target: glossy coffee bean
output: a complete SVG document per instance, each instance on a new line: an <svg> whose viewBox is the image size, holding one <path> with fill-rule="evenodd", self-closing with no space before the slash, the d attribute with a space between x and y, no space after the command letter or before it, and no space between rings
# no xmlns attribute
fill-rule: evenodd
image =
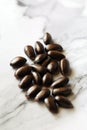
<svg viewBox="0 0 87 130"><path fill-rule="evenodd" d="M34 86L31 86L28 90L26 94L27 99L29 99L34 98L41 89L40 86L36 85L32 85Z"/></svg>
<svg viewBox="0 0 87 130"><path fill-rule="evenodd" d="M48 56L44 61L42 64L42 66L46 67L50 62L51 60L52 59Z"/></svg>
<svg viewBox="0 0 87 130"><path fill-rule="evenodd" d="M38 72L34 72L34 70L32 73L35 85L36 84L42 85L40 84L42 84L42 80L40 74Z"/></svg>
<svg viewBox="0 0 87 130"><path fill-rule="evenodd" d="M44 100L45 104L49 110L53 113L57 113L58 111L58 107L55 101L54 97L51 96L49 97Z"/></svg>
<svg viewBox="0 0 87 130"><path fill-rule="evenodd" d="M35 58L35 54L34 50L32 46L28 45L29 46L25 46L24 51L27 56L32 60L36 59Z"/></svg>
<svg viewBox="0 0 87 130"><path fill-rule="evenodd" d="M64 58L65 58L65 56L59 52L57 51L48 51L48 54L50 57L59 61Z"/></svg>
<svg viewBox="0 0 87 130"><path fill-rule="evenodd" d="M48 69L50 73L54 74L59 72L59 66L57 61L56 60L52 60L47 66L47 70Z"/></svg>
<svg viewBox="0 0 87 130"><path fill-rule="evenodd" d="M52 39L51 35L49 33L45 33L44 38L43 36L43 40L46 45L51 43Z"/></svg>
<svg viewBox="0 0 87 130"><path fill-rule="evenodd" d="M32 64L32 68L35 72L36 71L41 74L41 76L45 74L47 71L47 69L45 67L38 64L34 64L33 66Z"/></svg>
<svg viewBox="0 0 87 130"><path fill-rule="evenodd" d="M26 65L21 67L15 71L15 77L18 78L22 78L26 75L30 74L31 70L31 67L28 65Z"/></svg>
<svg viewBox="0 0 87 130"><path fill-rule="evenodd" d="M35 50L37 54L41 54L44 53L44 47L42 43L41 42L37 41L35 45Z"/></svg>
<svg viewBox="0 0 87 130"><path fill-rule="evenodd" d="M56 96L55 99L57 103L60 107L67 108L73 108L73 106L71 102L65 97L61 96Z"/></svg>
<svg viewBox="0 0 87 130"><path fill-rule="evenodd" d="M18 56L19 57L15 57L15 58L11 60L10 65L14 68L18 68L24 65L26 62L27 61L24 57Z"/></svg>
<svg viewBox="0 0 87 130"><path fill-rule="evenodd" d="M43 80L42 78L43 82L43 85L46 86L52 85L51 84L53 80L53 78L52 74L48 73L47 73L43 76Z"/></svg>
<svg viewBox="0 0 87 130"><path fill-rule="evenodd" d="M54 88L58 88L63 87L67 84L69 80L68 77L62 77L58 79L51 84L51 87Z"/></svg>
<svg viewBox="0 0 87 130"><path fill-rule="evenodd" d="M48 97L50 94L50 90L48 89L43 89L36 95L35 100L38 101L44 101L44 99Z"/></svg>
<svg viewBox="0 0 87 130"><path fill-rule="evenodd" d="M65 58L60 61L60 65L61 73L64 75L68 75L70 71L70 68L68 60Z"/></svg>
<svg viewBox="0 0 87 130"><path fill-rule="evenodd" d="M20 81L19 86L19 88L24 89L29 88L32 82L32 75L27 75Z"/></svg>
<svg viewBox="0 0 87 130"><path fill-rule="evenodd" d="M20 88L27 93L25 95L27 99L32 99L35 101L44 103L47 107L52 113L57 113L59 108L59 107L68 108L73 108L73 106L72 104L66 97L73 93L70 87L68 87L69 78L66 77L69 76L70 72L70 68L68 60L65 57L62 52L63 52L63 50L62 46L58 44L53 41L51 36L49 33L45 33L43 39L45 46L40 42L38 40L35 45L35 50L31 45L25 46L24 51L27 56L33 61L33 63L30 67L28 64L25 64L27 60L23 57L20 56L13 59L10 63L11 66L17 69L15 72L15 77L19 79L20 79L19 88ZM61 72L62 77L60 78L55 81L55 74L59 74L57 73Z"/></svg>
<svg viewBox="0 0 87 130"><path fill-rule="evenodd" d="M71 88L67 87L62 87L60 88L56 88L52 90L52 94L55 96L59 95L66 96L70 96L68 95L72 94L72 92Z"/></svg>
<svg viewBox="0 0 87 130"><path fill-rule="evenodd" d="M63 51L63 49L61 45L54 43L55 44L50 44L46 46L46 50L49 51L54 50Z"/></svg>
<svg viewBox="0 0 87 130"><path fill-rule="evenodd" d="M47 57L47 54L41 54L37 55L34 61L34 63L40 63L44 61Z"/></svg>

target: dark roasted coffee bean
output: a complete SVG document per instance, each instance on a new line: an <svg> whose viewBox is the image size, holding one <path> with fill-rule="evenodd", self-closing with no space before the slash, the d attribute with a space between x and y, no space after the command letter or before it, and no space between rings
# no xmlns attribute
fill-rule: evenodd
<svg viewBox="0 0 87 130"><path fill-rule="evenodd" d="M47 66L47 70L48 69L50 73L54 74L59 72L59 66L57 61L56 60L52 60Z"/></svg>
<svg viewBox="0 0 87 130"><path fill-rule="evenodd" d="M43 77L43 85L47 86L51 85L52 81L53 81L53 77L50 73L46 73Z"/></svg>
<svg viewBox="0 0 87 130"><path fill-rule="evenodd" d="M34 98L41 89L40 86L36 85L32 85L34 86L31 86L28 90L26 94L27 99L29 99Z"/></svg>
<svg viewBox="0 0 87 130"><path fill-rule="evenodd" d="M49 33L45 33L44 38L43 36L43 40L46 45L51 43L52 39L51 35Z"/></svg>
<svg viewBox="0 0 87 130"><path fill-rule="evenodd" d="M50 90L48 89L43 89L36 95L35 100L38 101L44 101L44 99L48 97L50 94Z"/></svg>
<svg viewBox="0 0 87 130"><path fill-rule="evenodd" d="M35 45L35 50L37 54L41 54L44 53L44 47L41 42L37 41Z"/></svg>
<svg viewBox="0 0 87 130"><path fill-rule="evenodd" d="M15 58L11 60L10 65L14 68L18 68L24 65L26 62L27 61L24 57L18 56L19 57L15 57Z"/></svg>
<svg viewBox="0 0 87 130"><path fill-rule="evenodd" d="M52 59L48 56L44 61L42 64L42 66L46 67L50 62L51 60Z"/></svg>
<svg viewBox="0 0 87 130"><path fill-rule="evenodd" d="M64 58L65 58L65 56L59 52L57 51L48 51L48 55L54 59L58 60L59 61Z"/></svg>
<svg viewBox="0 0 87 130"><path fill-rule="evenodd" d="M33 64L35 65L32 65L32 69L38 72L42 75L46 73L47 71L47 69L43 66L37 64Z"/></svg>
<svg viewBox="0 0 87 130"><path fill-rule="evenodd" d="M61 72L63 75L68 75L70 71L70 68L68 60L64 58L64 60L63 58L60 62L60 66Z"/></svg>
<svg viewBox="0 0 87 130"><path fill-rule="evenodd" d="M29 88L32 82L32 75L26 75L21 81L19 84L19 88L24 89Z"/></svg>
<svg viewBox="0 0 87 130"><path fill-rule="evenodd" d="M37 84L41 85L42 84L42 80L40 74L38 72L34 72L33 70L32 74L34 79L34 83Z"/></svg>
<svg viewBox="0 0 87 130"><path fill-rule="evenodd" d="M71 102L65 97L61 96L56 96L55 99L59 106L65 108L73 108L73 106Z"/></svg>
<svg viewBox="0 0 87 130"><path fill-rule="evenodd" d="M40 63L44 61L47 57L47 54L41 54L37 55L34 61L36 63Z"/></svg>
<svg viewBox="0 0 87 130"><path fill-rule="evenodd" d="M36 59L35 58L35 54L34 50L32 46L28 45L29 46L25 46L24 51L27 56L32 60Z"/></svg>
<svg viewBox="0 0 87 130"><path fill-rule="evenodd" d="M46 50L48 51L53 50L63 51L63 49L61 45L54 43L55 44L50 44L46 46Z"/></svg>
<svg viewBox="0 0 87 130"><path fill-rule="evenodd" d="M69 81L68 77L62 77L58 79L51 84L51 87L54 88L64 87L68 82Z"/></svg>
<svg viewBox="0 0 87 130"><path fill-rule="evenodd" d="M16 70L15 75L16 78L22 78L26 75L30 74L31 70L31 67L28 65L24 65L26 66L23 66Z"/></svg>
<svg viewBox="0 0 87 130"><path fill-rule="evenodd" d="M62 87L60 88L56 88L52 90L52 94L55 96L60 95L65 96L69 96L72 92L71 88L67 87Z"/></svg>
<svg viewBox="0 0 87 130"><path fill-rule="evenodd" d="M48 109L53 113L57 113L58 111L58 107L55 101L54 97L50 96L51 97L46 98L44 101Z"/></svg>

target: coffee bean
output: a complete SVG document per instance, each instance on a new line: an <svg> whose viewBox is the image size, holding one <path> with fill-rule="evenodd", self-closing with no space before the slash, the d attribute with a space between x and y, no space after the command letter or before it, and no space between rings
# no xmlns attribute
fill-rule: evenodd
<svg viewBox="0 0 87 130"><path fill-rule="evenodd" d="M47 69L45 67L38 64L34 64L33 66L32 64L32 69L40 73L41 75L41 76L47 72Z"/></svg>
<svg viewBox="0 0 87 130"><path fill-rule="evenodd" d="M28 45L29 46L25 46L24 51L27 56L32 60L36 59L35 58L35 54L34 50L32 46Z"/></svg>
<svg viewBox="0 0 87 130"><path fill-rule="evenodd" d="M63 59L60 61L60 65L61 73L64 75L68 75L70 71L69 63L67 59L63 58L65 59Z"/></svg>
<svg viewBox="0 0 87 130"><path fill-rule="evenodd" d="M34 86L31 86L28 90L26 94L27 99L29 99L34 98L41 89L40 86L36 85L32 85Z"/></svg>
<svg viewBox="0 0 87 130"><path fill-rule="evenodd" d="M65 96L69 96L72 92L71 88L67 87L62 87L60 88L56 88L52 90L52 94L55 96L60 95Z"/></svg>
<svg viewBox="0 0 87 130"><path fill-rule="evenodd" d="M37 54L41 54L44 53L44 47L41 42L37 41L35 45L35 50Z"/></svg>
<svg viewBox="0 0 87 130"><path fill-rule="evenodd" d="M73 108L73 106L71 102L65 97L61 96L56 96L55 99L57 103L60 107L67 108Z"/></svg>
<svg viewBox="0 0 87 130"><path fill-rule="evenodd" d="M56 60L52 60L47 66L47 70L48 69L50 73L55 74L59 72L59 66L57 61Z"/></svg>
<svg viewBox="0 0 87 130"><path fill-rule="evenodd" d="M23 66L16 70L15 75L16 78L22 78L26 75L30 74L31 70L31 67L28 65L24 65L26 66Z"/></svg>
<svg viewBox="0 0 87 130"><path fill-rule="evenodd" d="M44 38L43 36L43 40L46 45L51 43L52 39L51 35L49 33L45 33Z"/></svg>
<svg viewBox="0 0 87 130"><path fill-rule="evenodd" d="M15 58L11 60L10 65L14 68L18 68L24 65L26 62L27 61L24 57L18 56L19 57L15 57Z"/></svg>
<svg viewBox="0 0 87 130"><path fill-rule="evenodd" d="M34 79L34 83L37 84L41 85L42 84L42 80L40 74L38 72L34 72L33 70L32 74Z"/></svg>
<svg viewBox="0 0 87 130"><path fill-rule="evenodd" d="M42 64L42 66L46 67L50 62L51 60L52 59L48 56L44 61Z"/></svg>
<svg viewBox="0 0 87 130"><path fill-rule="evenodd" d="M63 53L63 47L59 44L55 43L55 41L53 41L52 36L51 37L50 33L45 33L44 37L43 38L43 43L46 45L43 45L40 41L36 41L35 46L35 48L34 48L30 45L25 46L24 51L27 56L32 60L33 64L30 65L26 64L26 60L27 61L24 57L19 56L13 59L10 63L10 64L12 67L17 69L14 74L16 78L20 80L19 87L20 89L21 87L22 91L25 91L25 95L28 100L31 99L29 100L33 99L35 101L44 103L47 107L52 113L57 113L59 108L59 107L68 108L73 108L73 106L71 102L65 97L68 97L71 93L72 95L72 91L68 84L69 80L68 76L70 75L70 68L68 60L66 59L64 54ZM59 77L55 82L55 75ZM56 75L57 74L61 73L62 77L61 78L60 75Z"/></svg>
<svg viewBox="0 0 87 130"><path fill-rule="evenodd" d="M51 85L52 81L53 81L53 77L50 73L46 73L43 77L43 85L47 86Z"/></svg>
<svg viewBox="0 0 87 130"><path fill-rule="evenodd" d="M55 44L50 44L46 46L46 50L49 51L54 50L63 51L63 49L61 45L54 43Z"/></svg>
<svg viewBox="0 0 87 130"><path fill-rule="evenodd" d="M59 61L64 58L65 58L65 56L59 52L57 51L48 51L48 54L50 57Z"/></svg>
<svg viewBox="0 0 87 130"><path fill-rule="evenodd" d="M24 89L29 88L32 82L32 75L26 75L21 81L19 84L19 88Z"/></svg>
<svg viewBox="0 0 87 130"><path fill-rule="evenodd" d="M46 97L44 101L48 109L53 113L57 113L58 111L58 107L55 101L54 97L51 96L47 98Z"/></svg>
<svg viewBox="0 0 87 130"><path fill-rule="evenodd" d="M50 90L48 89L43 89L36 95L35 100L38 101L44 101L44 99L48 97L50 94Z"/></svg>
<svg viewBox="0 0 87 130"><path fill-rule="evenodd" d="M41 54L37 55L34 61L34 63L40 63L44 61L47 57L47 54Z"/></svg>
<svg viewBox="0 0 87 130"><path fill-rule="evenodd" d="M67 84L69 80L68 77L62 77L58 79L51 84L51 87L54 88L58 88L63 87Z"/></svg>

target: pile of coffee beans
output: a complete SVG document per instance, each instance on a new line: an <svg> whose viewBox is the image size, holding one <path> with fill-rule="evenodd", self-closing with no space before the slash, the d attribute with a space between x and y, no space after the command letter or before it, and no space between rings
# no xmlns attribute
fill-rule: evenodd
<svg viewBox="0 0 87 130"><path fill-rule="evenodd" d="M44 37L43 38L43 44L39 41L38 40L35 44L35 48L34 48L30 45L28 45L24 47L24 51L27 56L32 62L33 64L29 65L31 64L25 63L27 62L26 58L25 58L21 56L15 57L15 58L11 60L10 65L16 70L14 76L20 81L18 87L24 91L25 91L25 95L28 100L32 100L40 103L44 103L49 110L53 113L57 113L59 109L59 107L68 108L73 108L71 101L69 101L67 97L71 95L72 93L71 86L70 88L69 82L70 66L68 61L63 53L64 53L63 47L55 42L50 34L51 33L45 33ZM55 78L55 77L57 77L56 81Z"/></svg>

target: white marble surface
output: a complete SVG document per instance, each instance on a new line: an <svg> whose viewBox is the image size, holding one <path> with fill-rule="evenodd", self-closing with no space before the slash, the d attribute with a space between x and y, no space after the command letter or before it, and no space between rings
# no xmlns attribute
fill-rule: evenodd
<svg viewBox="0 0 87 130"><path fill-rule="evenodd" d="M64 130L87 130L87 73L87 0L50 0L50 2L45 0L38 0L34 1L26 0L19 0L19 2L15 0L0 0L0 58L0 115L0 130L29 130L27 129L34 130L59 130L57 129ZM24 95L18 87L18 81L14 78L13 71L9 65L10 60L17 55L24 55L23 49L25 45L30 44L34 45L35 41L43 36L45 31L50 31L55 39L63 45L66 55L70 62L73 70L73 73L70 81L72 85L73 91L75 95L71 99L75 107L74 110L67 110L61 109L60 113L55 116L50 113L44 106L40 106L39 104L26 101Z"/></svg>

